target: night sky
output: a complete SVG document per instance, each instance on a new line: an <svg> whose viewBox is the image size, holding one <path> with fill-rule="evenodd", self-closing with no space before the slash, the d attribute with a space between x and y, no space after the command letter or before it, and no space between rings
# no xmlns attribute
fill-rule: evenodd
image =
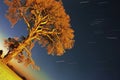
<svg viewBox="0 0 120 80"><path fill-rule="evenodd" d="M33 55L33 59L35 60L37 65L40 66L41 70L40 71L36 71L34 72L43 77L43 75L49 78L44 78L41 80L120 80L120 35L120 8L119 10L120 5L117 1L113 0L63 0L63 4L68 15L69 14L71 18L71 25L72 27L75 31L75 44L72 50L67 50L65 54L61 57L53 56L48 55L46 50L37 44L36 45L34 49L32 51ZM3 2L3 0L0 0L0 29L3 33L1 34L6 35L3 37L12 37L17 36L26 35L27 30L25 25L23 21L19 21L15 26L14 28L10 28L10 24L8 20L4 16L7 9L7 7Z"/></svg>

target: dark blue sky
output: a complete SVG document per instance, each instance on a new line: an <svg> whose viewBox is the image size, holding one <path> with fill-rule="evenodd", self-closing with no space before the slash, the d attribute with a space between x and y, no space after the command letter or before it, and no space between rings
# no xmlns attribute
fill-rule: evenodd
<svg viewBox="0 0 120 80"><path fill-rule="evenodd" d="M72 60L78 62L78 64L73 66L72 68L73 72L72 74L71 72L71 76L70 80L119 80L119 76L120 72L119 68L120 66L120 42L120 26L119 3L114 0L85 0L67 1L63 0L66 9L68 13L71 17L71 22L72 26L75 30L75 38L76 42L74 48L69 52L67 53L73 56L68 58L71 59L72 57ZM73 74L76 76L74 78L72 75ZM70 69L68 72L70 71L72 72ZM70 79L65 79L68 80Z"/></svg>
<svg viewBox="0 0 120 80"><path fill-rule="evenodd" d="M52 56L47 55L47 53L45 49L40 47L37 43L36 46L33 50L33 57L35 60L37 65L39 65L44 72L50 77L54 80L119 80L120 78L120 35L120 11L119 7L120 7L118 2L111 0L63 0L63 3L67 13L70 15L71 19L71 25L72 27L75 31L75 44L73 49L67 51L64 55L60 57ZM22 21L15 25L15 26L12 30L7 28L10 31L9 36L20 36L25 34L26 33L26 29L24 23ZM4 18L3 15L5 12L6 7L5 6L2 2L2 0L0 0L0 18ZM10 25L8 21L5 19L3 19L4 25ZM23 26L25 27L21 27L21 26Z"/></svg>

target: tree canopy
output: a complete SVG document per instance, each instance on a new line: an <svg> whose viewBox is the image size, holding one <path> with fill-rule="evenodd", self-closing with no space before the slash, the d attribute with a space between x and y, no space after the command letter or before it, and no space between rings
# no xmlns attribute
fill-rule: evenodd
<svg viewBox="0 0 120 80"><path fill-rule="evenodd" d="M62 0L4 0L5 4L9 7L8 8L6 15L7 19L9 20L12 25L12 27L14 27L16 23L20 20L24 20L27 25L28 35L21 41L20 41L18 46L12 51L11 50L12 55L11 53L8 58L10 57L10 55L13 57L17 56L22 51L25 49L26 52L31 59L31 50L34 46L34 43L38 42L39 44L47 49L48 54L50 54L60 56L64 54L66 49L70 49L73 47L74 43L74 31L71 27L70 23L70 19L69 15L66 14L65 10L61 1ZM8 61L8 59L5 60ZM22 25L21 27L23 27Z"/></svg>

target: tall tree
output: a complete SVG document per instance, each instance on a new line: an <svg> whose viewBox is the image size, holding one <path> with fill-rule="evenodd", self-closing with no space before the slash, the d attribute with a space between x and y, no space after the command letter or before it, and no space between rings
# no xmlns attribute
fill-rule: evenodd
<svg viewBox="0 0 120 80"><path fill-rule="evenodd" d="M22 19L26 23L28 32L28 36L24 37L25 38L20 41L21 40L15 40L18 42L17 47L14 47L3 60L3 62L7 64L11 59L15 57L19 60L21 59L21 56L19 54L26 52L27 56L25 56L23 62L27 65L32 64L33 66L35 65L34 61L31 56L31 51L34 46L34 45L37 41L39 44L47 49L49 55L50 54L60 56L64 54L66 49L70 49L73 47L74 41L74 31L71 27L70 22L70 18L66 13L62 3L61 0L4 0L5 4L9 7L8 8L6 16L12 25L13 28L17 22ZM6 41L5 43L10 45L9 41ZM14 45L15 45L14 41L12 44L14 43ZM23 56L22 57L23 59Z"/></svg>

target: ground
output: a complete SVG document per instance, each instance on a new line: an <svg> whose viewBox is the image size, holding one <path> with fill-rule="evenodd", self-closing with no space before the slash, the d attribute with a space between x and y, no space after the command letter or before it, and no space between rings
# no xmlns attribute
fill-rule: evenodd
<svg viewBox="0 0 120 80"><path fill-rule="evenodd" d="M23 80L18 76L10 69L10 68L0 61L0 80Z"/></svg>

